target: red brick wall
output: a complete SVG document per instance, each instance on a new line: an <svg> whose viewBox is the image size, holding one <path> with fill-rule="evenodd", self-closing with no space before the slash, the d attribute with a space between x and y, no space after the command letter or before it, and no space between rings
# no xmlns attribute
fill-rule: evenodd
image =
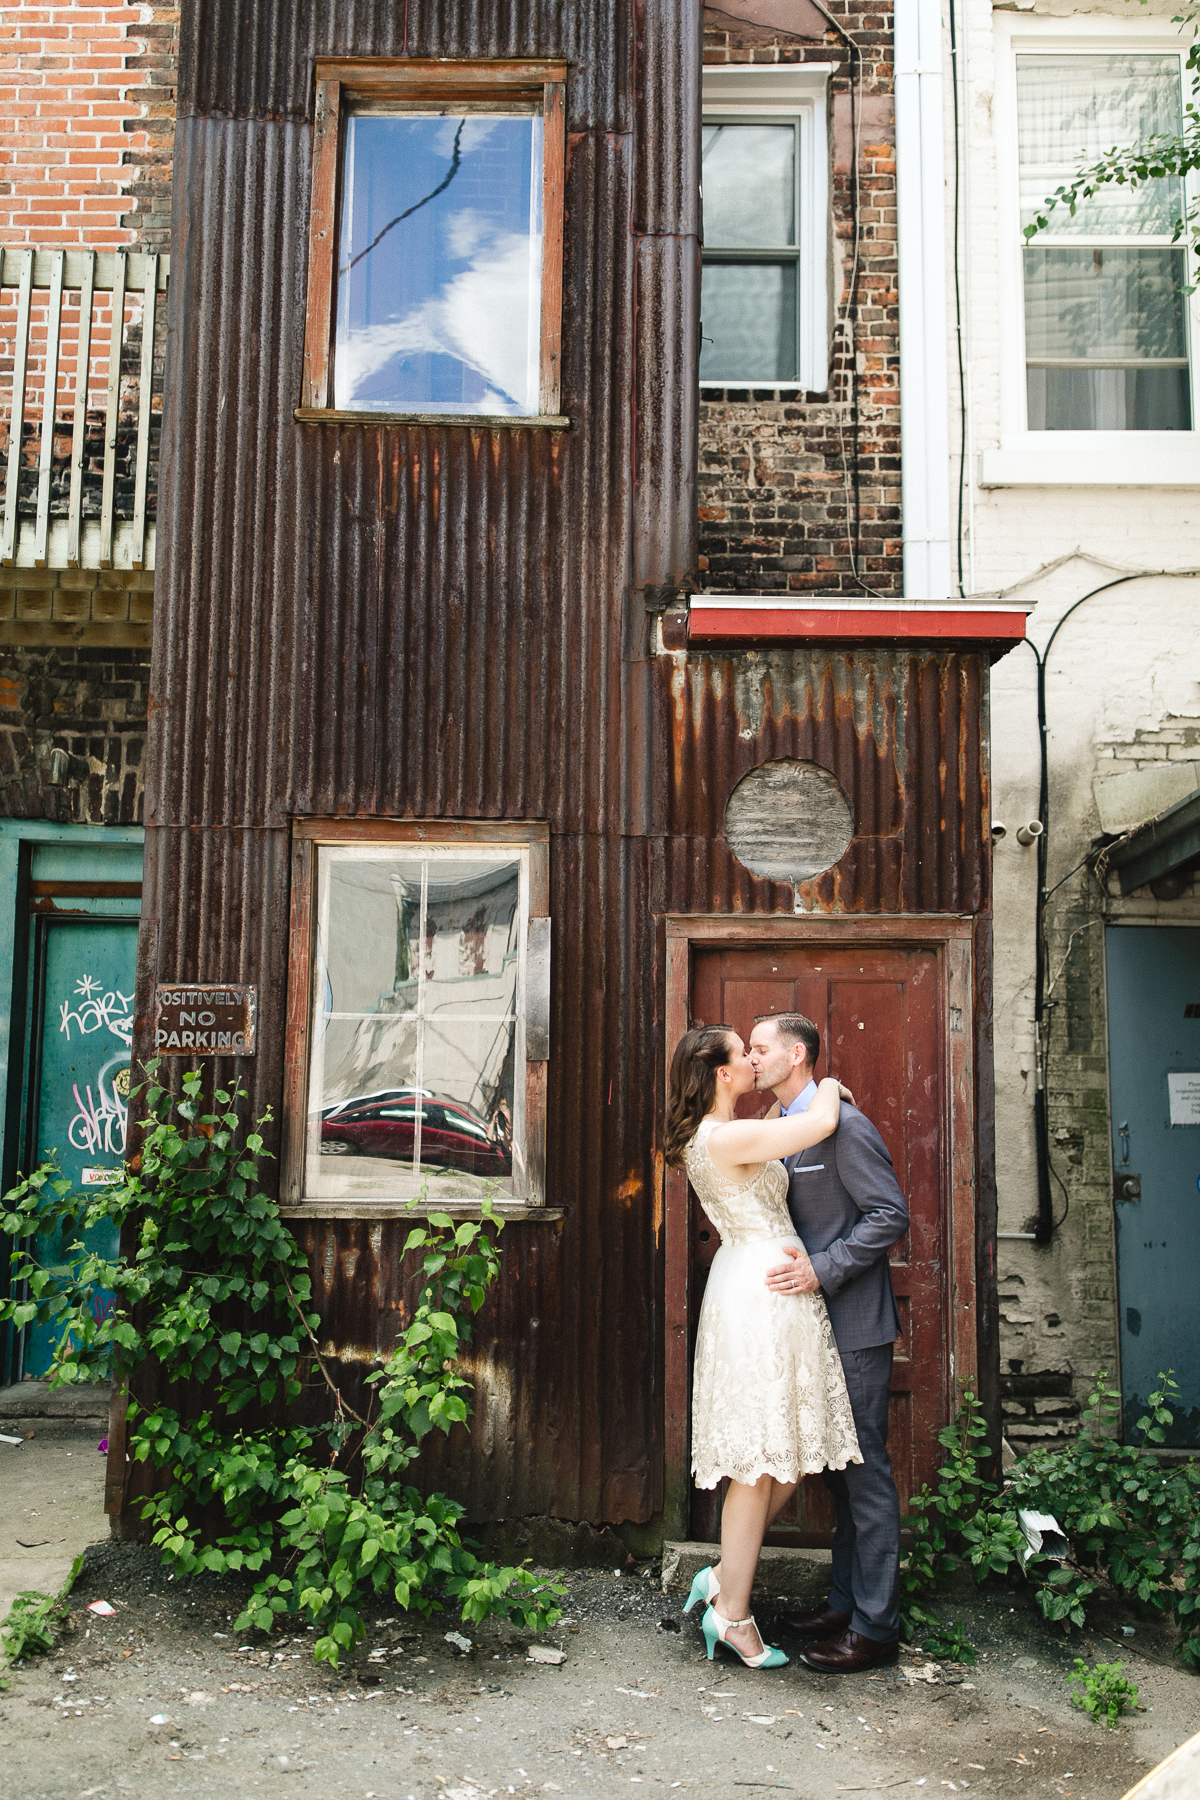
<svg viewBox="0 0 1200 1800"><path fill-rule="evenodd" d="M63 248L169 247L178 14L175 7L79 0L44 5L0 4L0 244ZM0 648L0 815L99 824L140 821L149 651L48 645ZM93 314L85 516L93 512L100 457L110 318L107 296L97 296ZM65 308L51 515L65 508L70 426L76 379L77 300L68 293ZM21 512L32 506L34 427L41 408L46 297L34 293L26 403L27 456L22 475ZM0 450L7 447L16 292L0 292ZM123 385L136 377L141 340L142 297L127 299ZM127 446L118 453L117 518L128 516L132 505ZM49 749L65 749L70 759L66 785L49 786ZM156 355L154 407L160 406L161 357ZM165 334L165 307L159 306L159 334Z"/></svg>
<svg viewBox="0 0 1200 1800"><path fill-rule="evenodd" d="M75 2L69 5L0 5L0 244L104 250L133 245L169 249L178 11L160 6ZM35 430L42 406L49 298L45 289L33 290L25 396L25 450L21 480L21 513L33 508L39 443ZM53 488L55 517L65 511L69 464L70 415L77 389L78 295L64 292ZM98 292L92 305L87 468L93 487L99 480L111 322L110 297ZM144 305L140 293L126 296L122 394L122 466L131 455ZM17 290L0 289L0 434L6 454L11 400L6 377L11 377L17 322ZM165 307L160 306L157 327L155 414L160 412L161 361L166 329ZM131 516L131 480L122 467L116 516Z"/></svg>
<svg viewBox="0 0 1200 1800"><path fill-rule="evenodd" d="M890 596L901 592L899 377L892 27L892 5L828 0L828 8L863 53L858 140L859 256L853 342L837 326L845 317L853 260L850 101L852 84L858 100L858 65L845 41L805 0L728 0L728 9L705 7L705 63L837 63L830 81L835 253L831 298L831 383L828 392L800 394L767 388L703 390L700 411L699 509L700 585L714 591L860 593L864 586ZM852 371L857 375L857 457L853 416Z"/></svg>
<svg viewBox="0 0 1200 1800"><path fill-rule="evenodd" d="M158 5L73 2L40 6L27 2L0 6L0 243L115 248L133 242L164 248L168 244L178 10Z"/></svg>

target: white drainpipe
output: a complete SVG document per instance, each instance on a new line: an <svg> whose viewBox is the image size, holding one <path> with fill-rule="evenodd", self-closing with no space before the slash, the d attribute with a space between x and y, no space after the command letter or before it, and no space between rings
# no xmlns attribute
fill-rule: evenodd
<svg viewBox="0 0 1200 1800"><path fill-rule="evenodd" d="M895 0L894 22L903 549L905 598L945 599L951 595L945 208L942 25L939 0Z"/></svg>

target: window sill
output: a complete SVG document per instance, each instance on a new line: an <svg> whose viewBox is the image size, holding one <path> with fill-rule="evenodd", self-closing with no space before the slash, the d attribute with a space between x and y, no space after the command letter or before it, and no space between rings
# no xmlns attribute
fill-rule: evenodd
<svg viewBox="0 0 1200 1800"><path fill-rule="evenodd" d="M419 1219L437 1212L458 1221L482 1219L483 1215L480 1202L464 1199L440 1201L360 1200L315 1200L284 1204L279 1207L280 1216L286 1219L340 1219L365 1221ZM493 1216L507 1222L529 1222L556 1223L565 1219L565 1209L519 1202L494 1202L492 1208Z"/></svg>
<svg viewBox="0 0 1200 1800"><path fill-rule="evenodd" d="M1200 485L1200 434L1193 432L1138 433L1134 432L1029 433L995 449L982 451L979 460L979 485L983 488L1022 487L1187 487Z"/></svg>
<svg viewBox="0 0 1200 1800"><path fill-rule="evenodd" d="M438 413L369 411L363 412L297 407L292 414L299 423L344 426L386 427L391 426L464 426L480 430L521 429L528 430L564 430L572 427L571 417L561 415L486 415L471 413Z"/></svg>

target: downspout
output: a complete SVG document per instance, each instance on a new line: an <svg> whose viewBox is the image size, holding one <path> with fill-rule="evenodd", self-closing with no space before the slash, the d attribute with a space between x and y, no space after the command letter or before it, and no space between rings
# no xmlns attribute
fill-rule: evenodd
<svg viewBox="0 0 1200 1800"><path fill-rule="evenodd" d="M941 0L895 0L894 25L901 434L902 530L905 598L948 599L951 590L944 143Z"/></svg>

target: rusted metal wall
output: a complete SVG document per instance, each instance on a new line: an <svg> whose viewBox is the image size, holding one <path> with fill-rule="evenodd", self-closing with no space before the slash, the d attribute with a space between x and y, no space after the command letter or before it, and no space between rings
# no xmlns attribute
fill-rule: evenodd
<svg viewBox="0 0 1200 1800"><path fill-rule="evenodd" d="M775 758L806 758L834 771L850 801L856 835L837 866L800 887L806 910L846 912L980 911L986 904L987 785L980 740L983 675L979 654L921 653L880 648L851 651L815 648L757 650L724 657L678 653L658 660L656 737L671 754L670 780L661 791L661 822L667 857L662 894L665 911L792 911L793 888L752 877L734 861L723 840L724 807L731 791L752 767Z"/></svg>
<svg viewBox="0 0 1200 1800"><path fill-rule="evenodd" d="M873 834L854 882L827 877L817 902L834 907L983 906L983 826L969 758L979 727L978 659L903 655L679 660L651 655L652 612L685 584L694 562L695 366L698 301L699 12L662 0L597 0L571 7L525 0L393 1L189 0L183 9L170 351L164 430L137 1045L145 1052L148 1002L155 980L243 980L259 984L259 1055L239 1065L255 1108L279 1108L283 1079L290 819L302 815L549 820L554 940L547 1191L566 1221L508 1227L502 1283L477 1325L474 1422L426 1463L478 1520L542 1512L591 1522L647 1521L662 1504L662 1227L653 1156L662 1067L661 912L792 907L792 894L739 872L719 836L726 795L744 769L772 754L815 754L835 768ZM314 55L565 56L569 59L562 407L569 432L298 426ZM301 1232L313 1258L325 1338L353 1384L391 1343L409 1300L398 1272L403 1225L307 1221ZM752 699L766 667L774 671L766 705Z"/></svg>
<svg viewBox="0 0 1200 1800"><path fill-rule="evenodd" d="M552 906L556 926L549 1197L570 1207L565 1226L512 1225L501 1290L479 1325L482 1393L473 1430L489 1453L456 1460L452 1482L476 1517L538 1511L594 1520L648 1519L659 1505L661 1396L656 1325L661 1274L652 1213L654 942L645 841L628 833L630 766L645 750L647 591L672 592L692 568L697 302L699 25L665 0L587 4L198 4L182 14L171 358L162 481L165 544L158 571L141 1012L155 980L219 970L259 983L260 1054L240 1067L255 1107L280 1106L286 977L289 825L294 814L538 819L553 825ZM313 55L566 56L569 62L562 408L575 421L570 432L302 428L291 417L300 394L313 73ZM397 1274L403 1226L307 1226L329 1342L342 1350L352 1379L371 1348L387 1346L406 1300Z"/></svg>

